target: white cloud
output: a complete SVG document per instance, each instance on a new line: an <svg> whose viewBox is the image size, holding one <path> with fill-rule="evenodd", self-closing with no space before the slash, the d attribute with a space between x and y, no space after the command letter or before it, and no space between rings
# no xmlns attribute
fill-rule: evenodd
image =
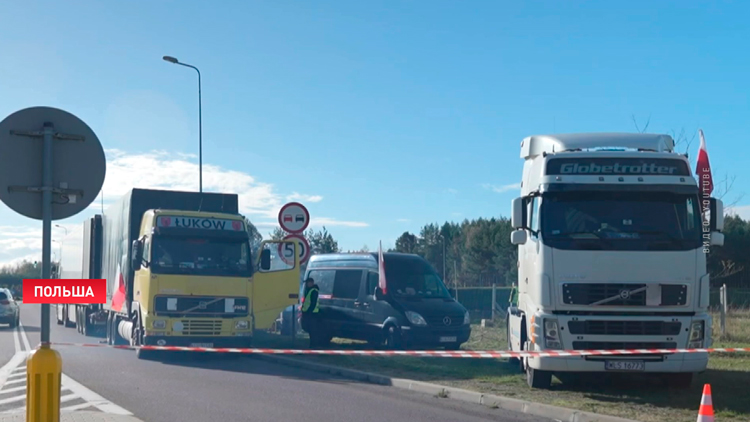
<svg viewBox="0 0 750 422"><path fill-rule="evenodd" d="M397 222L407 223L411 221L410 219L403 218L399 218L398 220L397 218Z"/></svg>
<svg viewBox="0 0 750 422"><path fill-rule="evenodd" d="M324 226L329 227L367 227L370 225L364 222L348 221L334 220L336 219L325 217L311 217L310 227L320 227Z"/></svg>
<svg viewBox="0 0 750 422"><path fill-rule="evenodd" d="M452 188L448 188L447 190L446 188L446 192L450 194L454 194L454 195L458 193L458 190Z"/></svg>
<svg viewBox="0 0 750 422"><path fill-rule="evenodd" d="M322 201L323 197L319 195L305 195L295 192L286 197L287 202L295 201L296 202L303 202L316 203Z"/></svg>
<svg viewBox="0 0 750 422"><path fill-rule="evenodd" d="M520 181L519 183L509 184L507 185L497 186L490 184L486 183L482 185L485 189L491 190L497 193L504 193L509 191L516 190L521 188L521 186Z"/></svg>
<svg viewBox="0 0 750 422"><path fill-rule="evenodd" d="M64 230L55 227L52 235L54 240L62 240L63 252L66 262L68 254L76 252L80 258L82 237L82 221L94 213L100 212L102 199L105 207L116 200L133 187L172 190L196 191L198 187L198 165L187 160L191 154L177 154L165 151L154 151L138 154L132 154L116 149L105 150L107 157L107 172L101 194L86 210L75 217L58 224L68 229L68 235L64 237ZM276 227L278 211L286 200L295 200L313 203L322 202L323 196L298 193L284 194L278 192L273 184L258 181L249 174L212 165L203 164L203 182L204 192L231 192L239 195L240 212L248 217L259 229ZM41 223L37 226L0 226L0 265L14 263L24 258L38 260L41 255L42 240ZM312 227L367 227L368 223L355 221L343 221L328 217L313 217L311 223ZM53 243L52 251L59 255L60 243ZM78 262L78 270L82 259L74 257L71 262Z"/></svg>

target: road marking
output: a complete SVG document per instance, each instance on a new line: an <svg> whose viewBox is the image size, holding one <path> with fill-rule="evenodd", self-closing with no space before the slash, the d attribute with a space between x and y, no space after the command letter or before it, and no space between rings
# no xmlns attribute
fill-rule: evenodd
<svg viewBox="0 0 750 422"><path fill-rule="evenodd" d="M21 323L13 330L15 354L0 370L0 396L13 393L17 395L0 400L0 404L4 409L0 411L0 415L7 414L23 413L26 407L25 402L27 391L27 383L25 359L33 352L26 331ZM75 411L94 407L104 413L127 416L134 415L122 407L118 406L72 379L65 374L61 374L61 388L62 396L59 402L69 402L77 399L86 401L85 403L62 407L60 411Z"/></svg>
<svg viewBox="0 0 750 422"><path fill-rule="evenodd" d="M13 335L14 345L14 350L17 354L20 350L21 351L19 338L18 327L14 327L12 335Z"/></svg>
<svg viewBox="0 0 750 422"><path fill-rule="evenodd" d="M31 351L32 349L31 347L24 328L22 322L21 324L19 320L19 326L20 330L19 334L22 339L24 344L27 351Z"/></svg>

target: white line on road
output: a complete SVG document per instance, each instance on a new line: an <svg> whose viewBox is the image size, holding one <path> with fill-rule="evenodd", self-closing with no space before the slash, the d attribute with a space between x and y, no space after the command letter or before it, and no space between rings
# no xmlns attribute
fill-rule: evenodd
<svg viewBox="0 0 750 422"><path fill-rule="evenodd" d="M13 335L14 345L14 350L17 354L20 350L21 352L20 344L18 336L19 336L19 331L18 327L14 327L12 335Z"/></svg>
<svg viewBox="0 0 750 422"><path fill-rule="evenodd" d="M119 406L116 405L99 395L85 387L81 384L73 380L65 374L62 374L62 384L71 391L99 409L103 412L111 414L126 415L132 415L132 413Z"/></svg>
<svg viewBox="0 0 750 422"><path fill-rule="evenodd" d="M19 320L20 335L27 351L31 351L32 349L30 345L29 341L22 323L21 324Z"/></svg>
<svg viewBox="0 0 750 422"><path fill-rule="evenodd" d="M3 366L0 370L0 390L5 385L8 378L13 373L14 369L20 365L27 356L27 352L17 352L10 360L10 361Z"/></svg>

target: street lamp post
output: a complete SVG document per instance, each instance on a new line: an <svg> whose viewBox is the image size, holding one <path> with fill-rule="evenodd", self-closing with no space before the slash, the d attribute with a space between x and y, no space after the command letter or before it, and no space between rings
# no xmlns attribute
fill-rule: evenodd
<svg viewBox="0 0 750 422"><path fill-rule="evenodd" d="M199 191L202 192L202 111L201 88L201 75L199 69L195 66L184 63L179 62L179 60L173 57L169 56L163 56L163 60L171 63L176 64L194 69L198 75L198 86L199 108Z"/></svg>

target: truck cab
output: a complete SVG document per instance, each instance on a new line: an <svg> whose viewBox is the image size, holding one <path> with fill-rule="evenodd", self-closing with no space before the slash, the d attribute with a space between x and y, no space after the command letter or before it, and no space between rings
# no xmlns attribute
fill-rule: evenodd
<svg viewBox="0 0 750 422"><path fill-rule="evenodd" d="M674 141L669 135L595 133L530 136L521 143L521 158L525 159L520 197L513 199L511 243L518 245L518 301L507 309L508 348L515 351L572 350L675 349L710 347L712 319L709 313L709 275L706 268L706 256L711 246L723 244L723 207L721 201L704 195L692 174L687 157L674 152ZM528 384L534 388L549 388L553 374L584 372L630 372L663 373L673 385L683 387L690 385L693 374L707 369L708 353L656 353L644 351L640 354L601 356L533 357L520 359L520 368L526 372Z"/></svg>

